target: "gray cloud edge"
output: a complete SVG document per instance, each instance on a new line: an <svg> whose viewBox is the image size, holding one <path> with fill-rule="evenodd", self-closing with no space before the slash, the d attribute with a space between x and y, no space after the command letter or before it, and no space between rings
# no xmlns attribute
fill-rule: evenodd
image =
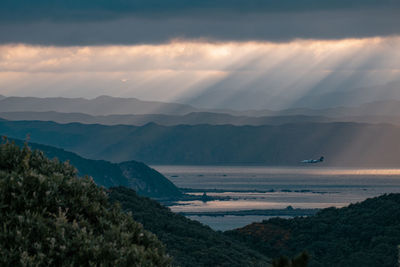
<svg viewBox="0 0 400 267"><path fill-rule="evenodd" d="M175 16L147 17L139 16L100 21L59 22L51 21L38 21L27 23L1 22L0 27L0 44L24 43L35 45L71 46L88 45L123 45L148 43L155 44L168 42L175 39L218 41L258 41L285 42L297 39L336 39L359 38L400 35L400 28L399 9L383 9L345 10L279 13L246 13L242 15L223 13L219 16L211 15L206 19L202 16Z"/></svg>

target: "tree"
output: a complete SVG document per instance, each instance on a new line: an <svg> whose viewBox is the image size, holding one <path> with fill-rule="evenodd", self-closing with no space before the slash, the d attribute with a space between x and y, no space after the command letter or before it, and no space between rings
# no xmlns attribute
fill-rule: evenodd
<svg viewBox="0 0 400 267"><path fill-rule="evenodd" d="M307 267L308 265L309 259L310 257L308 253L306 252L302 252L302 253L290 260L290 259L284 256L279 257L281 258L275 259L274 259L272 263L273 267Z"/></svg>
<svg viewBox="0 0 400 267"><path fill-rule="evenodd" d="M170 258L165 252L163 245L152 233L145 231L141 225L133 220L131 216L122 212L118 205L110 205L105 190L97 186L90 177L77 178L76 169L67 163L61 163L56 160L48 160L40 151L31 151L26 144L22 149L6 140L0 146L0 266L46 266L50 265L61 266L97 266L101 265L124 266L170 266Z"/></svg>

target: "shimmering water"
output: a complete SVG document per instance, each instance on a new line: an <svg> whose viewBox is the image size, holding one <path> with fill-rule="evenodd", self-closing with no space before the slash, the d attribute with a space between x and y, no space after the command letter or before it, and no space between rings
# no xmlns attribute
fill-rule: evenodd
<svg viewBox="0 0 400 267"><path fill-rule="evenodd" d="M218 211L262 209L282 209L290 205L295 208L311 208L340 207L386 193L400 193L400 169L373 169L329 168L318 165L307 166L301 167L292 167L206 166L152 166L179 187L184 188L202 189L210 196L230 197L230 200L205 202L197 201L186 201L170 207L174 212L195 212ZM208 224L216 229L228 229L225 227L218 227L218 219L202 217L200 221ZM228 217L223 219L227 225L234 221L249 221L245 218Z"/></svg>

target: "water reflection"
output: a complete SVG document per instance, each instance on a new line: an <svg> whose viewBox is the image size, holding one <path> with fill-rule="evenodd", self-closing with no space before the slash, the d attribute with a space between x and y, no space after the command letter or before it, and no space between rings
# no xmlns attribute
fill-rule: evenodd
<svg viewBox="0 0 400 267"><path fill-rule="evenodd" d="M339 207L343 207L348 203L338 202L333 203L331 202L282 202L260 201L237 200L227 201L221 201L217 200L215 201L210 201L206 202L198 201L182 201L175 205L170 207L172 211L177 212L191 212L193 211L198 212L221 211L238 211L242 210L265 209L284 209L291 205L294 208L306 208L310 209L317 208L324 208L334 206Z"/></svg>
<svg viewBox="0 0 400 267"><path fill-rule="evenodd" d="M400 193L400 169L353 169L349 168L299 167L221 166L152 166L167 177L180 188L191 188L204 190L210 196L231 197L225 201L211 201L206 203L198 201L181 202L170 208L174 211L211 211L285 208L290 205L295 208L323 208L332 206L339 207L385 193ZM202 194L202 192L192 194Z"/></svg>
<svg viewBox="0 0 400 267"><path fill-rule="evenodd" d="M296 208L312 209L313 208L340 207L386 193L400 193L400 169L362 169L313 167L278 167L204 166L152 166L163 174L179 187L197 189L198 191L189 194L202 195L205 191L209 197L224 197L224 200L217 200L205 202L199 201L182 201L170 207L173 212L215 212L272 209L284 209L289 206ZM252 222L259 221L270 218L272 216L259 216L255 215L237 216L228 215L222 216L197 216L192 214L189 218L195 219L217 230L226 230L241 227Z"/></svg>

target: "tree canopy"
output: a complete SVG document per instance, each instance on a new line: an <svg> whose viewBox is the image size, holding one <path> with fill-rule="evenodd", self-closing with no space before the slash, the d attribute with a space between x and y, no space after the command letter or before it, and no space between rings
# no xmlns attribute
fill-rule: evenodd
<svg viewBox="0 0 400 267"><path fill-rule="evenodd" d="M5 266L106 266L169 266L171 261L162 244L155 235L143 229L142 225L134 221L131 215L123 213L119 206L115 204L110 204L105 190L97 186L90 177L77 178L76 169L67 163L61 163L56 160L49 160L40 151L32 151L26 146L21 148L5 140L0 146L0 216L1 220L0 237L0 265Z"/></svg>

